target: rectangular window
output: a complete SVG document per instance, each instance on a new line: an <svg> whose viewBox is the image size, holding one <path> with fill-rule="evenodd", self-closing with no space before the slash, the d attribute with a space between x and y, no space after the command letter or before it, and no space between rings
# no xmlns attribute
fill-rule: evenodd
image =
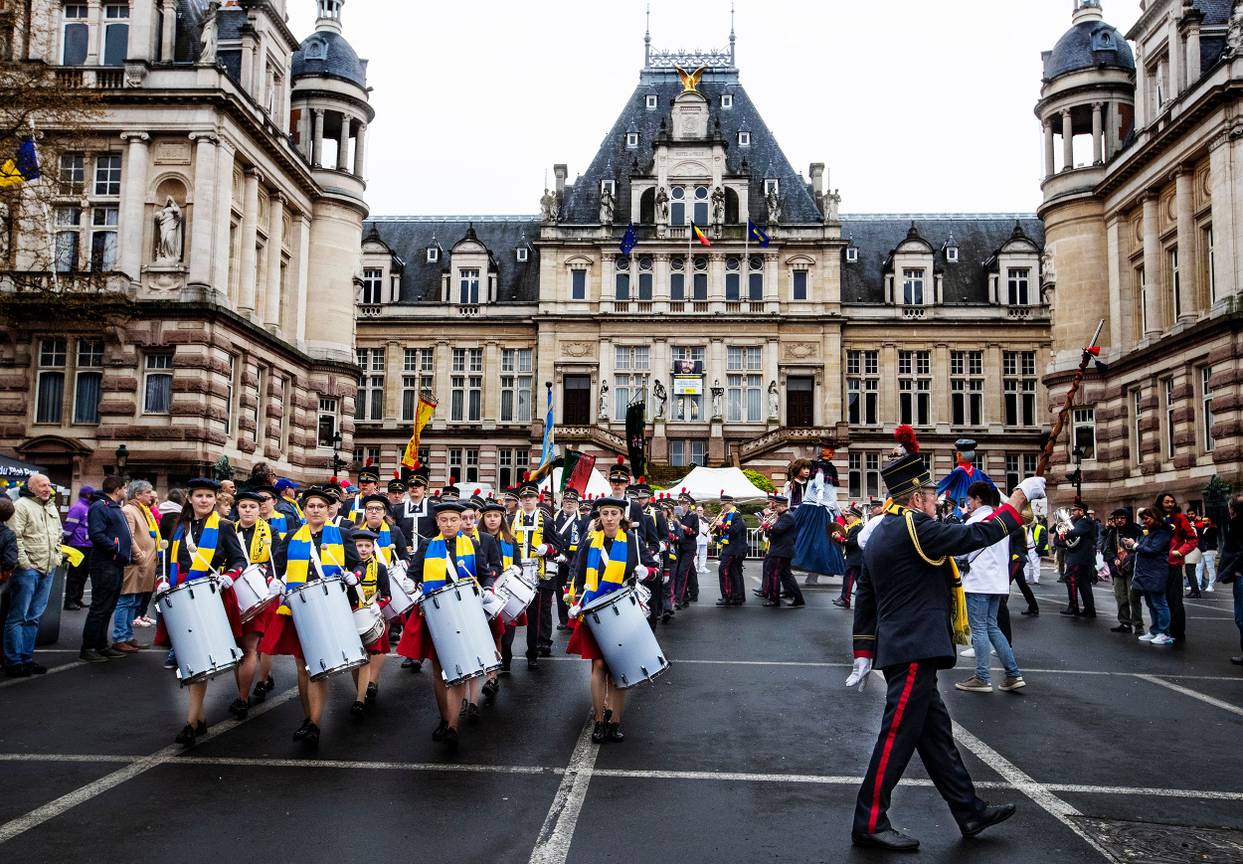
<svg viewBox="0 0 1243 864"><path fill-rule="evenodd" d="M1036 391L1035 352L1003 352L1004 423L1008 426L1032 426L1036 424Z"/></svg>
<svg viewBox="0 0 1243 864"><path fill-rule="evenodd" d="M254 439L257 447L261 451L266 432L266 410L267 398L266 385L268 369L259 364L256 368L256 398L250 413Z"/></svg>
<svg viewBox="0 0 1243 864"><path fill-rule="evenodd" d="M459 303L463 305L477 305L479 300L480 270L476 268L468 268L460 270L459 281Z"/></svg>
<svg viewBox="0 0 1243 864"><path fill-rule="evenodd" d="M1143 408L1142 403L1142 389L1137 387L1130 392L1131 425L1130 434L1130 447L1133 463L1137 465L1142 462L1142 454L1140 448L1142 441Z"/></svg>
<svg viewBox="0 0 1243 864"><path fill-rule="evenodd" d="M619 269L615 275L615 300L620 301L628 301L630 298L630 275L628 271Z"/></svg>
<svg viewBox="0 0 1243 864"><path fill-rule="evenodd" d="M931 353L926 351L898 351L899 414L900 422L912 425L925 426L931 424Z"/></svg>
<svg viewBox="0 0 1243 864"><path fill-rule="evenodd" d="M637 299L641 301L649 301L653 299L653 274L651 271L651 258L640 259L638 281L638 292Z"/></svg>
<svg viewBox="0 0 1243 864"><path fill-rule="evenodd" d="M232 436L236 430L235 415L235 405L237 389L237 358L232 355L228 355L228 365L225 398L226 403L225 410L225 427L226 435Z"/></svg>
<svg viewBox="0 0 1243 864"><path fill-rule="evenodd" d="M173 354L168 352L151 352L144 357L144 391L143 414L167 414L171 413Z"/></svg>
<svg viewBox="0 0 1243 864"><path fill-rule="evenodd" d="M984 387L983 366L983 352L975 351L952 351L950 361L951 406L952 413L951 424L957 426L978 426L982 424L982 404Z"/></svg>
<svg viewBox="0 0 1243 864"><path fill-rule="evenodd" d="M360 383L355 402L355 419L361 421L381 421L384 415L384 381L385 361L383 348L359 348L356 353L357 363L361 371Z"/></svg>
<svg viewBox="0 0 1243 864"><path fill-rule="evenodd" d="M521 478L522 469L526 463L526 452L515 448L499 448L498 453L498 465L497 488L502 490L516 485Z"/></svg>
<svg viewBox="0 0 1243 864"><path fill-rule="evenodd" d="M792 298L795 301L804 301L808 299L808 271L804 269L795 269L793 273Z"/></svg>
<svg viewBox="0 0 1243 864"><path fill-rule="evenodd" d="M672 419L679 421L692 422L699 421L703 416L703 376L697 378L675 379L674 386ZM690 368L702 369L705 355L705 348L701 346L673 346L672 353L675 375L684 363L691 364ZM697 384L698 393L677 392L680 385L688 382L693 385Z"/></svg>
<svg viewBox="0 0 1243 864"><path fill-rule="evenodd" d="M1031 453L1023 453L1015 454L1011 453L1005 455L1006 471L1005 489L1015 489L1025 478L1035 476L1037 464L1037 454Z"/></svg>
<svg viewBox="0 0 1243 864"><path fill-rule="evenodd" d="M693 262L692 301L706 301L708 298L708 286L707 259L701 256L695 258Z"/></svg>
<svg viewBox="0 0 1243 864"><path fill-rule="evenodd" d="M644 389L650 366L650 354L648 346L616 346L615 355L615 369L620 373L615 375L614 382L615 420L624 421L627 407L633 400L644 397Z"/></svg>
<svg viewBox="0 0 1243 864"><path fill-rule="evenodd" d="M85 189L85 159L83 153L65 153L60 156L59 165L59 172L60 192L65 195L81 195Z"/></svg>
<svg viewBox="0 0 1243 864"><path fill-rule="evenodd" d="M378 268L364 268L363 279L362 303L371 305L383 303L382 295L383 281L383 270Z"/></svg>
<svg viewBox="0 0 1243 864"><path fill-rule="evenodd" d="M1211 366L1200 367L1201 396L1203 441L1203 448L1205 452L1212 452L1215 448L1215 442L1212 431L1214 421L1213 408L1213 392L1211 380L1213 370Z"/></svg>
<svg viewBox="0 0 1243 864"><path fill-rule="evenodd" d="M1083 460L1090 460L1096 458L1096 444L1095 411L1094 407L1078 407L1072 409L1071 415L1072 423L1072 435L1070 440L1071 456L1077 448Z"/></svg>
<svg viewBox="0 0 1243 864"><path fill-rule="evenodd" d="M763 420L762 407L762 375L758 374L762 369L762 349L758 346L728 346L727 352L727 373L726 392L726 419L731 422L759 422Z"/></svg>
<svg viewBox="0 0 1243 864"><path fill-rule="evenodd" d="M924 305L924 277L925 271L921 269L903 269L903 305Z"/></svg>
<svg viewBox="0 0 1243 864"><path fill-rule="evenodd" d="M101 396L103 356L103 340L87 339L79 339L77 345L73 423L97 424L99 420L99 404Z"/></svg>
<svg viewBox="0 0 1243 864"><path fill-rule="evenodd" d="M123 66L126 58L129 29L129 8L127 4L111 4L104 7L104 15L105 21L104 32L102 66Z"/></svg>
<svg viewBox="0 0 1243 864"><path fill-rule="evenodd" d="M338 419L338 399L332 398L320 397L318 403L317 445L321 448L332 448L338 429L337 423Z"/></svg>
<svg viewBox="0 0 1243 864"><path fill-rule="evenodd" d="M418 397L421 392L434 392L434 348L406 348L404 354L402 404L402 421L414 421Z"/></svg>
<svg viewBox="0 0 1243 864"><path fill-rule="evenodd" d="M58 273L74 272L78 266L78 259L81 218L81 208L73 206L55 208L55 223L57 227L55 238L55 265Z"/></svg>
<svg viewBox="0 0 1243 864"><path fill-rule="evenodd" d="M501 422L530 423L532 413L532 349L502 349L501 385Z"/></svg>
<svg viewBox="0 0 1243 864"><path fill-rule="evenodd" d="M69 3L63 7L62 48L62 64L68 66L79 66L85 64L88 50L89 33L87 4Z"/></svg>
<svg viewBox="0 0 1243 864"><path fill-rule="evenodd" d="M847 372L848 422L854 425L875 425L879 423L879 351L847 351Z"/></svg>
<svg viewBox="0 0 1243 864"><path fill-rule="evenodd" d="M1173 459L1175 452L1175 423L1176 403L1174 393L1174 383L1173 378L1165 378L1163 382L1163 393L1165 406L1165 450L1166 459Z"/></svg>
<svg viewBox="0 0 1243 864"><path fill-rule="evenodd" d="M1201 232L1202 236L1201 247L1204 251L1205 259L1205 273L1203 281L1209 288L1210 303L1216 302L1217 296L1215 274L1215 237L1212 222L1202 228Z"/></svg>
<svg viewBox="0 0 1243 864"><path fill-rule="evenodd" d="M579 268L571 271L571 299L576 300L582 300L586 299L586 282L587 270Z"/></svg>
<svg viewBox="0 0 1243 864"><path fill-rule="evenodd" d="M735 266L735 270L729 270L727 265L727 270L725 276L725 301L734 302L741 300L740 275Z"/></svg>
<svg viewBox="0 0 1243 864"><path fill-rule="evenodd" d="M450 448L448 452L450 475L456 479L458 483L479 483L479 448Z"/></svg>
<svg viewBox="0 0 1243 864"><path fill-rule="evenodd" d="M675 467L682 467L701 466L705 464L707 442L699 439L671 439L670 444L670 464Z"/></svg>
<svg viewBox="0 0 1243 864"><path fill-rule="evenodd" d="M60 337L41 339L39 345L35 423L59 424L62 420L67 354L67 340Z"/></svg>
<svg viewBox="0 0 1243 864"><path fill-rule="evenodd" d="M117 262L118 236L117 230L119 211L118 207L97 207L92 209L92 222L90 268L92 272L110 272L115 270Z"/></svg>
<svg viewBox="0 0 1243 864"><path fill-rule="evenodd" d="M870 498L880 498L881 470L881 452L865 452L864 457L864 494Z"/></svg>
<svg viewBox="0 0 1243 864"><path fill-rule="evenodd" d="M1139 311L1138 317L1140 328L1138 336L1142 339L1149 331L1147 299L1148 286L1144 266L1139 266L1136 270L1136 280Z"/></svg>
<svg viewBox="0 0 1243 864"><path fill-rule="evenodd" d="M753 303L764 301L764 288L763 259L759 256L752 256L748 261L747 299Z"/></svg>
<svg viewBox="0 0 1243 864"><path fill-rule="evenodd" d="M119 197L121 189L121 155L117 153L106 153L97 155L95 165L94 196Z"/></svg>
<svg viewBox="0 0 1243 864"><path fill-rule="evenodd" d="M1008 305L1015 306L1025 306L1030 304L1029 286L1030 282L1030 268L1008 268L1007 291Z"/></svg>
<svg viewBox="0 0 1243 864"><path fill-rule="evenodd" d="M1177 246L1169 251L1169 263L1170 285L1174 320L1176 321L1183 315L1183 305L1181 291L1181 281L1179 267L1179 256Z"/></svg>
<svg viewBox="0 0 1243 864"><path fill-rule="evenodd" d="M862 498L862 453L852 449L848 454L848 497L852 499Z"/></svg>

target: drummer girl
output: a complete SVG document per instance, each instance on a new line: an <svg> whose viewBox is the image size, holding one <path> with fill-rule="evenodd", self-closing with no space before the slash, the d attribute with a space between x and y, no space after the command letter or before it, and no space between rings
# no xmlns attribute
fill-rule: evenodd
<svg viewBox="0 0 1243 864"><path fill-rule="evenodd" d="M278 544L284 540L292 520L274 507L281 495L273 486L261 486L251 490L260 497L260 520L265 521L270 529L272 544ZM250 703L263 702L276 686L271 674L272 664L272 656L259 653L258 681L254 686L254 690L250 699ZM273 575L269 549L267 572L269 579ZM269 622L275 611L263 613Z"/></svg>
<svg viewBox="0 0 1243 864"><path fill-rule="evenodd" d="M462 502L466 508L462 514L462 533L469 537L475 542L481 560L477 562L479 574L478 579L481 587L491 589L502 571L501 555L499 545L493 536L480 530L480 518L483 508L488 503L479 494L479 489L469 499ZM469 724L479 724L481 717L478 702L482 684L484 695L489 704L493 702L498 689L495 672L489 672L486 679L472 678L467 683L467 700L463 711ZM489 625L499 652L501 638L505 630L504 621L498 616L489 620ZM491 688L485 685L491 683Z"/></svg>
<svg viewBox="0 0 1243 864"><path fill-rule="evenodd" d="M407 540L399 527L394 523L389 514L389 503L386 496L378 493L373 493L364 497L360 504L363 522L362 527L375 534L374 551L381 563L391 568L396 560L408 561L410 556L408 551Z"/></svg>
<svg viewBox="0 0 1243 864"><path fill-rule="evenodd" d="M422 542L412 559L408 575L418 582L424 597L445 586L448 582L475 578L477 570L477 546L471 538L461 533L462 513L466 507L459 502L442 499L434 511L439 534ZM397 648L398 655L417 660L430 658L433 664L433 684L441 721L432 734L432 741L443 742L452 751L456 751L459 741L458 727L462 704L468 690L465 683L446 686L439 660L421 605L410 615Z"/></svg>
<svg viewBox="0 0 1243 864"><path fill-rule="evenodd" d="M219 484L212 479L198 478L188 482L189 498L174 528L169 558L168 578L158 582L155 588L155 598L187 582L207 579L217 575L223 588L228 589L244 567L246 559L233 526L216 512ZM186 685L188 700L186 725L175 737L176 744L189 745L208 730L204 715L204 704L207 682L202 681ZM223 590L221 596L235 638L241 638L243 633L236 600L231 590ZM156 636L156 644L169 645L169 639L162 616Z"/></svg>
<svg viewBox="0 0 1243 864"><path fill-rule="evenodd" d="M495 540L499 548L501 574L515 566L515 557L518 544L509 527L509 520L505 505L494 500L488 500L481 509L481 532L490 536ZM509 671L512 660L512 647L517 627L525 625L525 611L519 618L507 626L498 618L494 620L495 632L499 630L498 647L502 655L502 664L501 671ZM491 672L483 688L483 696L491 703L499 689L499 682L496 672Z"/></svg>
<svg viewBox="0 0 1243 864"><path fill-rule="evenodd" d="M358 552L360 577L359 584L349 590L350 605L355 610L391 599L390 574L388 569L375 552L377 535L365 527L353 531L355 547ZM369 658L368 665L351 670L356 686L356 698L350 710L353 717L360 720L365 714L366 710L374 705L378 695L378 683L386 656L389 652L387 624L378 637L364 646Z"/></svg>
<svg viewBox="0 0 1243 864"><path fill-rule="evenodd" d="M629 509L629 502L621 498L605 497L597 501L597 518L592 524L585 543L581 544L571 567L575 601L569 612L576 621L566 651L592 661L591 685L594 725L591 739L597 743L624 740L621 723L625 702L625 690L617 688L610 675L602 652L581 617L581 609L600 597L622 588L626 584L647 579L648 568L658 566L644 544L637 542L637 535L628 533L630 526L625 516Z"/></svg>
<svg viewBox="0 0 1243 864"><path fill-rule="evenodd" d="M358 566L358 556L348 528L340 528L328 522L333 496L321 487L305 487L299 500L306 520L297 530L287 534L284 542L273 551L272 562L278 577L270 586L271 591L281 594L322 577L342 576L347 582L356 581L353 572ZM303 651L287 604L281 603L265 630L258 649L264 654L294 656L297 660L299 697L304 711L304 720L292 737L312 747L317 746L320 734L319 724L329 683L325 677L311 682L305 665Z"/></svg>
<svg viewBox="0 0 1243 864"><path fill-rule="evenodd" d="M235 499L238 517L235 527L241 549L248 565L263 565L265 580L271 577L271 549L273 542L273 532L261 514L263 494L261 490L245 490L238 493ZM248 695L259 663L258 644L272 616L271 606L242 625L242 636L239 643L245 653L241 664L236 668L235 673L240 696L229 707L229 711L238 719L245 719L250 706Z"/></svg>

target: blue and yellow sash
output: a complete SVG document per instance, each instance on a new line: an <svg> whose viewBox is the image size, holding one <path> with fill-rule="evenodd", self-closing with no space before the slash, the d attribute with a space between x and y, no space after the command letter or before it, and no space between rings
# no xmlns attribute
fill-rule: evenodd
<svg viewBox="0 0 1243 864"><path fill-rule="evenodd" d="M628 539L624 533L619 532L613 540L611 548L606 555L605 548L605 537L603 531L593 531L590 535L590 546L588 551L586 575L581 605L585 606L598 597L619 589L625 581L628 553ZM606 556L608 561L604 563Z"/></svg>
<svg viewBox="0 0 1243 864"><path fill-rule="evenodd" d="M180 547L184 539L187 526L183 524L176 529L171 549L169 573L169 585L174 588L185 581L191 581L209 576L219 536L220 516L213 511L206 519L195 550L192 556L189 574L182 574L179 559Z"/></svg>
<svg viewBox="0 0 1243 864"><path fill-rule="evenodd" d="M432 539L425 550L421 581L422 590L425 595L431 593L445 585L452 571L448 566L448 554L444 536L440 535ZM453 560L457 581L476 577L475 547L470 538L459 532L455 539L455 552Z"/></svg>
<svg viewBox="0 0 1243 864"><path fill-rule="evenodd" d="M304 523L292 537L287 546L287 557L284 581L288 587L298 586L308 581L311 565L311 551L314 546L310 524ZM323 527L318 552L324 578L337 576L344 572L345 555L341 532L336 526L326 523ZM291 614L287 605L282 604L277 613L285 615Z"/></svg>
<svg viewBox="0 0 1243 864"><path fill-rule="evenodd" d="M266 521L273 532L282 539L289 530L288 519L284 514L278 511L274 511L273 515Z"/></svg>

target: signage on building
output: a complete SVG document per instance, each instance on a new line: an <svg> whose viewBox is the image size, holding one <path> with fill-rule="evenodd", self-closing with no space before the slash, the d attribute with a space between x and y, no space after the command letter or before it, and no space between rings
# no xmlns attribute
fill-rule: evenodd
<svg viewBox="0 0 1243 864"><path fill-rule="evenodd" d="M704 391L704 372L702 360L680 359L673 362L673 395L678 396L695 396L702 395Z"/></svg>

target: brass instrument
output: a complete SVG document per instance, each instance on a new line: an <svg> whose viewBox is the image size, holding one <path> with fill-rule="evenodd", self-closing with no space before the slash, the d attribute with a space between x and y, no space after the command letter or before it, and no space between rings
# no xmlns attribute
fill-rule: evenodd
<svg viewBox="0 0 1243 864"><path fill-rule="evenodd" d="M1054 513L1053 520L1055 533L1064 538L1074 527L1068 508L1060 508ZM1066 548L1071 549L1075 548L1082 538L1080 537L1073 537L1065 542Z"/></svg>

